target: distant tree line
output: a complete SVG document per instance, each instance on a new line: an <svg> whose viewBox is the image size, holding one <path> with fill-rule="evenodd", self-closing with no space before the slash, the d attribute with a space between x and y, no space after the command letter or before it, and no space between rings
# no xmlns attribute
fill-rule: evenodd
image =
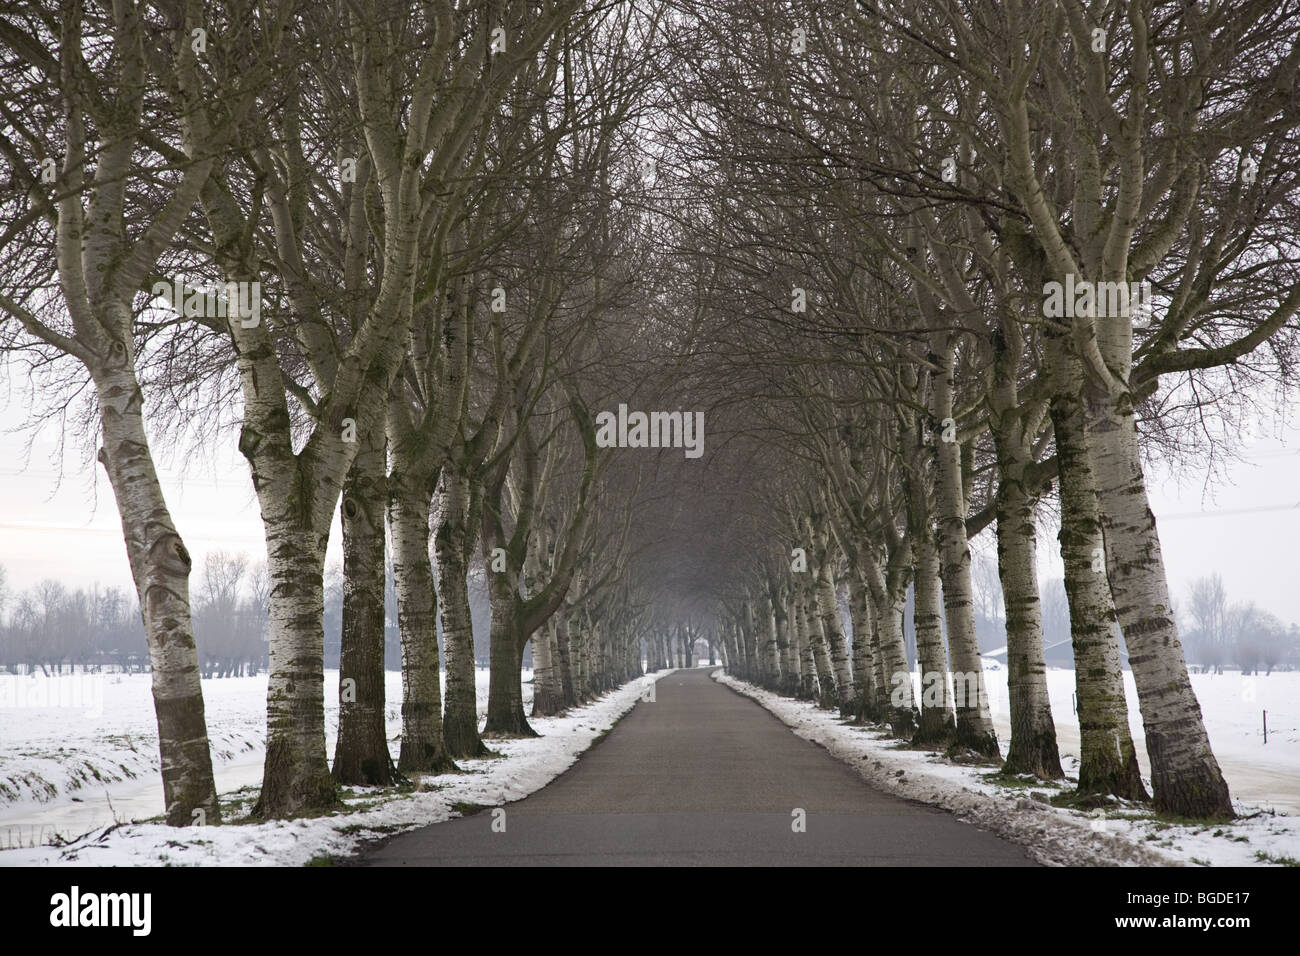
<svg viewBox="0 0 1300 956"><path fill-rule="evenodd" d="M0 668L12 673L59 674L72 669L147 672L149 659L139 604L134 594L118 586L71 587L50 577L18 593L7 587L4 565L0 565ZM265 563L251 561L246 554L218 550L208 553L201 562L194 597L194 622L202 678L256 675L267 668L268 580ZM326 569L324 610L325 668L339 668L345 578L340 564ZM385 669L401 669L401 650L391 564L387 567L385 605ZM475 635L475 657L480 664L488 662L488 606L482 578L470 582L470 603Z"/></svg>
<svg viewBox="0 0 1300 956"><path fill-rule="evenodd" d="M1225 667L1239 668L1243 675L1300 667L1300 627L1293 623L1289 626L1251 601L1230 602L1221 577L1216 573L1196 580L1190 585L1186 610L1189 656L1191 662L1206 671L1222 673Z"/></svg>
<svg viewBox="0 0 1300 956"><path fill-rule="evenodd" d="M0 667L10 673L58 674L72 668L97 669L106 667L127 672L144 670L149 661L138 603L134 595L117 586L70 589L58 580L47 578L23 591L13 592L7 586L4 566L0 566Z"/></svg>
<svg viewBox="0 0 1300 956"><path fill-rule="evenodd" d="M1219 573L1195 579L1187 588L1188 602L1176 610L1186 629L1189 663L1205 672L1223 673L1226 667L1248 674L1300 668L1300 626L1287 624L1252 601L1230 602ZM1005 612L996 585L996 566L988 560L977 556L971 567L975 585L975 616L981 651L986 653L1006 646ZM1069 611L1064 581L1059 578L1046 581L1042 587L1042 629L1046 664L1073 668Z"/></svg>

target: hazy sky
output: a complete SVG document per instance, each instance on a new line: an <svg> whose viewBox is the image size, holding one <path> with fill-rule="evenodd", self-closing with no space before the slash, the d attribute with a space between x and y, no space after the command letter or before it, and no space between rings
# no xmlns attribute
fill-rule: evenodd
<svg viewBox="0 0 1300 956"><path fill-rule="evenodd" d="M1246 444L1245 461L1230 465L1227 481L1205 492L1204 473L1183 469L1177 475L1149 474L1148 479L1165 557L1177 601L1182 603L1189 580L1218 570L1232 600L1252 599L1287 622L1300 622L1300 577L1292 549L1300 529L1300 430L1283 443L1275 439L1253 439ZM56 489L57 466L50 460L58 434L50 428L41 435L25 468L21 467L25 438L12 430L25 419L24 409L12 405L0 411L0 558L13 590L25 588L45 577L56 577L68 585L131 585L115 502L103 471L80 467L81 454L68 451L62 485ZM258 561L265 557L261 524L246 465L231 442L209 462L188 461L184 475L175 467L164 472L165 493L179 530L198 564L204 552L216 549L245 551ZM1041 537L1043 575L1059 577L1061 573L1053 527ZM331 561L339 557L337 516L331 538ZM993 548L981 541L981 552L993 558Z"/></svg>
<svg viewBox="0 0 1300 956"><path fill-rule="evenodd" d="M24 421L24 413L12 405L0 411L0 543L0 564L5 565L10 589L20 590L46 577L56 577L69 586L93 584L133 587L112 489L102 468L83 465L81 449L67 449L61 483L53 457L59 432L51 427L41 432L24 467L26 436L12 430ZM256 562L266 559L261 521L247 465L234 446L234 438L203 461L194 457L161 470L166 498L174 520L198 568L205 552L220 549L245 552ZM341 559L337 514L331 534L329 560Z"/></svg>

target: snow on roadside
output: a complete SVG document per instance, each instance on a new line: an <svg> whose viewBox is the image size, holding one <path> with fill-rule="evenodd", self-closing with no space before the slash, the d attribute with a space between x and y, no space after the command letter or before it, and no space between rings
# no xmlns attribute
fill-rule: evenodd
<svg viewBox="0 0 1300 956"><path fill-rule="evenodd" d="M1229 824L1181 825L1155 819L1146 809L1136 806L1088 812L1052 806L1048 801L1060 788L1025 778L1023 787L991 781L995 767L954 763L937 753L905 748L884 730L841 722L836 712L823 710L811 702L789 699L736 679L719 669L711 675L716 681L756 701L785 723L797 735L817 744L852 767L877 789L948 810L958 817L1026 847L1038 862L1051 865L1092 866L1241 866L1300 859L1300 818L1234 803L1240 819Z"/></svg>
<svg viewBox="0 0 1300 956"><path fill-rule="evenodd" d="M575 762L579 755L635 705L647 688L668 671L661 671L639 678L564 716L531 720L538 738L486 741L501 756L458 762L463 773L420 776L417 790L405 792L375 788L350 788L345 797L346 809L335 814L307 819L177 829L158 824L128 824L99 830L62 847L41 846L0 851L0 866L69 865L87 866L228 865L303 865L318 858L346 856L356 851L363 841L440 822L459 815L458 805L496 806L523 798L546 785ZM244 812L253 804L254 790L242 791Z"/></svg>

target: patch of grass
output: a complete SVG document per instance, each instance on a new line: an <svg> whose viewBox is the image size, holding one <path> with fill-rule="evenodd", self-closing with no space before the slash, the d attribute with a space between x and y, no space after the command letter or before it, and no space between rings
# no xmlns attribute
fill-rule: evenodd
<svg viewBox="0 0 1300 956"><path fill-rule="evenodd" d="M983 781L992 785L1014 790L1024 790L1045 785L1031 776L1025 775L1008 774L1000 770L979 775Z"/></svg>
<svg viewBox="0 0 1300 956"><path fill-rule="evenodd" d="M395 787L391 789L387 789L377 794L368 794L361 797L352 802L347 802L335 813L350 814L360 812L379 807L404 799L409 799L414 796L414 791L408 788Z"/></svg>
<svg viewBox="0 0 1300 956"><path fill-rule="evenodd" d="M1159 829L1168 829L1174 827L1185 827L1195 833L1205 832L1212 826L1222 826L1241 821L1224 818L1196 818L1164 813L1150 810L1133 814L1129 818L1134 821L1150 821ZM1226 831L1216 831L1213 835L1217 836Z"/></svg>
<svg viewBox="0 0 1300 956"><path fill-rule="evenodd" d="M1171 825L1203 828L1207 826L1229 824L1233 821L1229 818L1217 818L1189 817L1165 813L1154 813L1153 817L1158 820Z"/></svg>
<svg viewBox="0 0 1300 956"><path fill-rule="evenodd" d="M588 749L593 748L605 740L613 729L612 725L604 729L599 732L594 736Z"/></svg>
<svg viewBox="0 0 1300 956"><path fill-rule="evenodd" d="M488 808L488 805L473 803L474 802L458 801L451 804L451 809L463 816L469 816Z"/></svg>
<svg viewBox="0 0 1300 956"><path fill-rule="evenodd" d="M855 717L848 717L837 721L840 726L852 727L862 731L871 730L881 731L882 726L879 722L868 719L859 719Z"/></svg>
<svg viewBox="0 0 1300 956"><path fill-rule="evenodd" d="M378 824L370 825L351 824L336 828L338 832L344 835L358 835L364 833L371 833L388 834L400 831L402 827L396 824Z"/></svg>
<svg viewBox="0 0 1300 956"><path fill-rule="evenodd" d="M1052 796L1049 801L1054 807L1086 811L1107 808L1119 809L1120 805L1111 795L1092 792L1081 793L1077 790L1067 790Z"/></svg>
<svg viewBox="0 0 1300 956"><path fill-rule="evenodd" d="M335 865L335 858L328 854L321 854L311 858L304 866L309 867L331 867Z"/></svg>
<svg viewBox="0 0 1300 956"><path fill-rule="evenodd" d="M488 737L484 737L485 749L484 753L476 756L464 758L457 758L458 765L468 762L473 762L486 760L501 759L507 756L503 753L486 747L486 741L494 738ZM467 770L461 767L463 773L478 773L483 771L472 769ZM523 738L495 738L508 740L515 739L525 739Z"/></svg>
<svg viewBox="0 0 1300 956"><path fill-rule="evenodd" d="M1257 851L1254 858L1259 862L1264 862L1282 866L1293 867L1300 867L1300 860L1290 856L1270 854L1264 851Z"/></svg>
<svg viewBox="0 0 1300 956"><path fill-rule="evenodd" d="M956 764L968 766L989 766L1000 767L1002 763L1001 757L991 757L973 750L961 744L951 744L944 752L945 757Z"/></svg>
<svg viewBox="0 0 1300 956"><path fill-rule="evenodd" d="M1190 858L1192 862L1198 865L1208 867L1212 865L1210 861L1205 859L1199 858L1194 856Z"/></svg>

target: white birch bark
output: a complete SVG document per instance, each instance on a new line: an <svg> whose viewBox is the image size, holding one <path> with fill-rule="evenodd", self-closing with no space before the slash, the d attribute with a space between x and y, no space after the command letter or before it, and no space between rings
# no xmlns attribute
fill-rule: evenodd
<svg viewBox="0 0 1300 956"><path fill-rule="evenodd" d="M1110 587L1138 692L1157 808L1181 816L1225 819L1234 815L1228 789L1212 751L1191 685L1171 608L1167 577L1140 463L1133 386L1133 330L1131 314L1098 316L1095 299L1071 318L1071 342L1084 370L1086 437L1097 487ZM1131 276L1130 253L1145 204L1151 40L1146 12L1133 6L1127 20L1133 37L1126 102L1117 105L1104 95L1072 100L1075 116L1109 124L1112 131L1107 158L1113 165L1113 199L1102 180L1102 162L1094 143L1081 142L1072 228L1077 243L1066 242L1034 165L1029 104L1023 87L1006 91L1003 124L1011 182L1032 223L1054 279L1127 284Z"/></svg>
<svg viewBox="0 0 1300 956"><path fill-rule="evenodd" d="M435 538L443 642L446 664L445 707L443 722L443 738L448 755L454 758L472 758L484 756L488 752L479 735L476 696L474 644L468 589L468 556L473 545L469 530L471 505L469 478L453 465L444 470L439 487L438 527Z"/></svg>
<svg viewBox="0 0 1300 956"><path fill-rule="evenodd" d="M855 565L849 568L849 586L851 609L853 660L853 711L855 719L861 722L875 717L876 690L873 645L875 627L870 595L862 574Z"/></svg>
<svg viewBox="0 0 1300 956"><path fill-rule="evenodd" d="M532 713L534 717L550 716L561 712L563 708L563 689L558 662L558 651L557 638L558 620L552 619L546 623L534 640L533 648L534 664L534 700ZM653 646L647 646L648 666L655 670Z"/></svg>
<svg viewBox="0 0 1300 956"><path fill-rule="evenodd" d="M102 437L98 460L104 465L115 494L131 568L143 614L151 668L151 686L158 731L166 822L173 826L190 826L197 822L213 825L221 822L212 769L196 647L191 620L188 581L192 559L173 524L151 456L141 413L143 398L130 366L95 373Z"/></svg>
<svg viewBox="0 0 1300 956"><path fill-rule="evenodd" d="M834 579L835 561L828 531L824 526L815 534L816 558L815 598L830 657L830 664L834 677L834 694L832 705L840 708L842 712L851 704L852 676L847 642L844 634Z"/></svg>
<svg viewBox="0 0 1300 956"><path fill-rule="evenodd" d="M1096 560L1105 556L1093 472L1087 447L1081 395L1083 375L1076 358L1058 346L1055 360L1056 376L1050 410L1057 453L1062 516L1059 535L1075 665L1077 707L1081 744L1078 790L1082 793L1109 793L1131 800L1148 800L1130 731L1115 610L1107 576Z"/></svg>
<svg viewBox="0 0 1300 956"><path fill-rule="evenodd" d="M1228 818L1234 815L1228 789L1213 753L1188 673L1174 617L1155 519L1150 507L1141 468L1135 418L1127 396L1091 395L1088 402L1088 436L1097 480L1108 575L1137 690L1150 762L1156 809L1183 816Z"/></svg>
<svg viewBox="0 0 1300 956"><path fill-rule="evenodd" d="M344 579L339 672L339 720L332 775L338 784L376 786L390 785L398 780L388 747L385 714L385 507L387 499L386 440L381 430L362 437L363 444L344 483L340 510L344 557Z"/></svg>
<svg viewBox="0 0 1300 956"><path fill-rule="evenodd" d="M821 707L832 710L835 706L835 692L834 675L820 612L817 601L815 579L804 582L802 590L804 619L816 675L816 698Z"/></svg>
<svg viewBox="0 0 1300 956"><path fill-rule="evenodd" d="M1006 610L1007 657L1011 736L1004 771L1014 774L1030 774L1043 779L1063 778L1047 686L1037 574L1036 513L1040 487L1035 486L1033 444L1043 417L1042 402L1027 409L1019 407L1017 385L1024 343L1016 317L1005 315L994 341L994 371L986 402L997 456L996 527L999 576Z"/></svg>
<svg viewBox="0 0 1300 956"><path fill-rule="evenodd" d="M970 571L970 551L966 533L966 495L964 491L959 442L942 440L943 423L953 421L955 347L952 338L947 336L936 351L940 371L932 377L931 414L940 433L934 436L936 469L934 489L934 502L940 575L943 585L944 617L954 681L956 716L955 743L996 759L1000 754L992 721L975 627L973 592Z"/></svg>
<svg viewBox="0 0 1300 956"><path fill-rule="evenodd" d="M128 241L127 210L150 78L146 70L146 27L134 2L113 5L110 28L96 55L104 70L92 79L83 56L83 10L74 4L53 22L59 40L57 54L44 62L48 83L59 88L63 117L64 151L51 201L43 188L30 194L54 229L54 256L59 288L75 333L71 338L42 323L24 304L0 296L0 306L34 339L76 359L87 369L95 390L101 439L98 461L104 466L115 497L148 645L167 823L174 826L221 822L215 791L189 597L191 559L170 515L153 461L143 416L144 400L136 368L134 299L197 199L212 170L212 159L183 163L179 181L161 207L142 212L146 225ZM167 63L181 84L192 78L196 65L187 47ZM41 44L17 23L7 24L6 47L12 42ZM97 143L88 143L87 114L93 119ZM181 157L198 155L189 140Z"/></svg>
<svg viewBox="0 0 1300 956"><path fill-rule="evenodd" d="M791 592L792 604L790 613L796 637L799 666L799 698L807 700L816 699L816 674L808 623L804 606L800 598L801 589L796 585Z"/></svg>
<svg viewBox="0 0 1300 956"><path fill-rule="evenodd" d="M918 663L921 676L920 695L920 717L915 742L939 746L951 742L955 729L948 679L947 660L943 640L939 590L940 586L938 556L926 520L916 528L913 548L915 567L913 586L914 604L914 626Z"/></svg>
<svg viewBox="0 0 1300 956"><path fill-rule="evenodd" d="M444 746L440 660L436 624L438 604L430 555L430 508L433 492L433 477L407 467L409 457L394 447L394 466L389 478L389 522L393 544L393 575L398 607L398 620L402 657L402 729L398 768L404 772L438 773L455 768Z"/></svg>
<svg viewBox="0 0 1300 956"><path fill-rule="evenodd" d="M780 686L782 674L781 664L780 631L773 604L767 594L756 604L761 610L765 636L765 667L768 687L774 689Z"/></svg>
<svg viewBox="0 0 1300 956"><path fill-rule="evenodd" d="M875 620L880 662L878 690L882 713L886 714L895 737L912 738L918 724L917 708L903 635L902 618L906 599L907 577L905 566L910 560L910 550L900 543L891 556L890 566L883 569L869 551L864 549L862 561L868 586L877 610Z"/></svg>

